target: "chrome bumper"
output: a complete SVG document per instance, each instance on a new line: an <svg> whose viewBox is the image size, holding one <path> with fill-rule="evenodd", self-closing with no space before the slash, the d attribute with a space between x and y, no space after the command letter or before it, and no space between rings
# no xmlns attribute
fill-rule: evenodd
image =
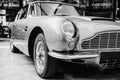
<svg viewBox="0 0 120 80"><path fill-rule="evenodd" d="M68 60L73 59L90 59L99 57L101 56L97 53L91 53L90 51L90 54L85 54L81 52L77 52L76 54L72 54L68 53L67 54L55 52L49 52L48 54L53 57L59 59L66 59L66 60L70 59Z"/></svg>

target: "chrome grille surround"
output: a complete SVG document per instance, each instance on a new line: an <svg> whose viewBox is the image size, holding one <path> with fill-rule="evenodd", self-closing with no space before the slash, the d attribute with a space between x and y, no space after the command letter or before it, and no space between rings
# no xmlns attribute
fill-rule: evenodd
<svg viewBox="0 0 120 80"><path fill-rule="evenodd" d="M117 30L113 31L107 31L98 33L91 37L83 40L81 43L81 46L82 50L108 50L113 49L111 50L117 49L118 50L119 49L120 51L120 30L117 31Z"/></svg>

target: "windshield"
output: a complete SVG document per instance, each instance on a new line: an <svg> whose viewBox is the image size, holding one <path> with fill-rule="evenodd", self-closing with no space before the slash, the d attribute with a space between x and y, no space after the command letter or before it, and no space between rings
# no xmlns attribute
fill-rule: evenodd
<svg viewBox="0 0 120 80"><path fill-rule="evenodd" d="M44 15L45 14L46 15L61 15L74 16L80 16L79 11L80 10L76 8L80 8L78 7L67 5L60 4L54 3L49 4L51 3L40 3L42 4L38 4L41 8L42 14ZM43 13L44 13L44 14L43 14Z"/></svg>
<svg viewBox="0 0 120 80"><path fill-rule="evenodd" d="M90 16L103 17L111 18L112 16L112 9L111 11L110 6L108 7L102 7L97 5L99 4L94 4L94 7L93 5L91 9L88 7L87 6L83 7L76 6L64 5L57 5L56 8L53 9L55 9L54 12L55 15L63 15L76 16Z"/></svg>
<svg viewBox="0 0 120 80"><path fill-rule="evenodd" d="M113 18L113 3L112 1L114 0L82 0L84 1L81 0L79 1L83 1L78 3L76 1L76 4L69 5L65 4L53 3L40 3L38 4L42 12L42 14L47 15L63 15L64 17L64 15L68 16L66 15L71 16L91 16L102 17ZM91 1L93 2L90 2Z"/></svg>

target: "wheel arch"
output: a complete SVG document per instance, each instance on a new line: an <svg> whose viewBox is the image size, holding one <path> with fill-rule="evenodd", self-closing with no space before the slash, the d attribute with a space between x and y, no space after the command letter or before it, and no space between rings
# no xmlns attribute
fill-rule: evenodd
<svg viewBox="0 0 120 80"><path fill-rule="evenodd" d="M34 58L33 57L33 49L35 40L38 34L41 33L44 35L44 33L41 27L37 26L33 28L30 34L28 41L28 50L30 57Z"/></svg>

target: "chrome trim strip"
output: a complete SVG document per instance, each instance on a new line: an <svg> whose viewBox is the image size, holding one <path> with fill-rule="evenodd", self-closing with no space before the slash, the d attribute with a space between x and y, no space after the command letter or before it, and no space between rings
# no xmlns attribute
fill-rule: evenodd
<svg viewBox="0 0 120 80"><path fill-rule="evenodd" d="M120 48L105 48L103 49L83 49L79 51L86 52L120 52Z"/></svg>
<svg viewBox="0 0 120 80"><path fill-rule="evenodd" d="M65 60L74 59L89 59L99 57L101 56L98 54L82 54L84 55L76 54L77 55L66 54L54 52L49 52L48 54L53 57L59 59L67 59Z"/></svg>
<svg viewBox="0 0 120 80"><path fill-rule="evenodd" d="M100 34L111 33L116 33L114 32L120 33L120 30L108 30L110 31L105 31L99 32L88 38L82 40L81 43L85 41L87 41L93 39Z"/></svg>

